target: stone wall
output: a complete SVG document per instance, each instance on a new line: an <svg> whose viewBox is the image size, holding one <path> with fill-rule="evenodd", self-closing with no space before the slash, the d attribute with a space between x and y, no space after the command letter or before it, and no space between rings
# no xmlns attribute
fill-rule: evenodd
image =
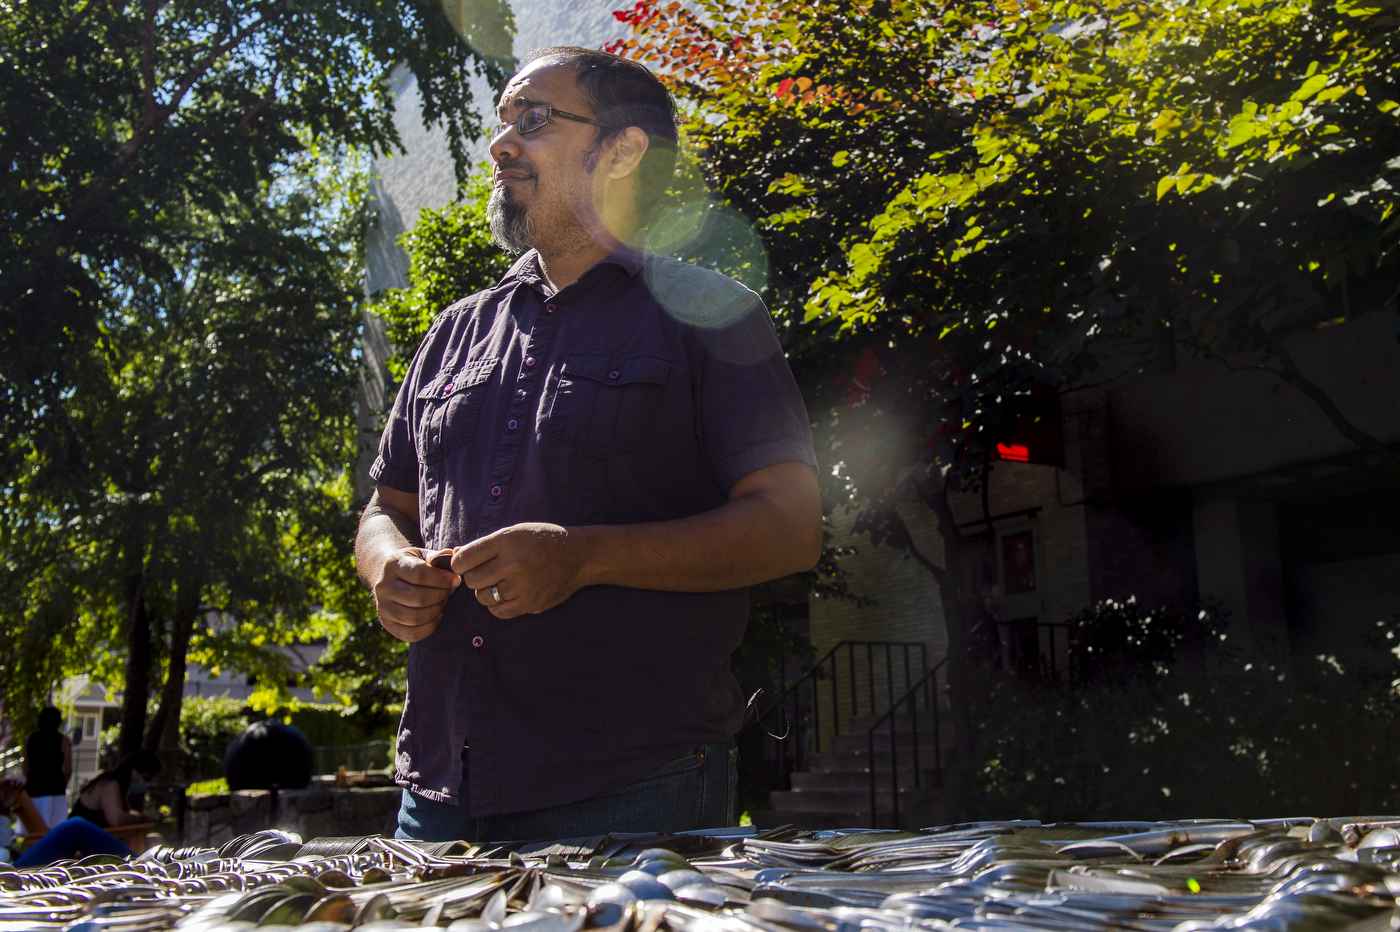
<svg viewBox="0 0 1400 932"><path fill-rule="evenodd" d="M188 797L184 844L218 846L236 836L273 827L296 832L305 840L320 837L378 834L393 835L402 791L398 786L365 788L313 788L278 792L277 817L270 821L270 792L261 790L241 791L217 794L193 794Z"/></svg>

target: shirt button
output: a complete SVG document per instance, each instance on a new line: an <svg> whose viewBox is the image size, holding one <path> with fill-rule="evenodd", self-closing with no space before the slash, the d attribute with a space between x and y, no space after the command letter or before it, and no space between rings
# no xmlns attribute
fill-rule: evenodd
<svg viewBox="0 0 1400 932"><path fill-rule="evenodd" d="M498 485L492 487L490 491L493 498L498 498L501 496L503 489Z"/></svg>
<svg viewBox="0 0 1400 932"><path fill-rule="evenodd" d="M547 312L552 314L556 310L555 304L551 303L547 304L545 308Z"/></svg>
<svg viewBox="0 0 1400 932"><path fill-rule="evenodd" d="M618 370L614 370L608 373L608 378L611 380L616 380L620 378L620 373Z"/></svg>
<svg viewBox="0 0 1400 932"><path fill-rule="evenodd" d="M536 359L533 357L527 357L524 362L526 367L530 368L534 367L536 363Z"/></svg>
<svg viewBox="0 0 1400 932"><path fill-rule="evenodd" d="M516 419L510 419L507 423L507 429L510 431L514 431L518 428L519 424Z"/></svg>
<svg viewBox="0 0 1400 932"><path fill-rule="evenodd" d="M475 648L482 648L484 645L484 639L480 636L475 636L472 640L472 646Z"/></svg>
<svg viewBox="0 0 1400 932"><path fill-rule="evenodd" d="M456 385L450 383L445 386L444 385L443 394L447 394L451 393L454 389Z"/></svg>

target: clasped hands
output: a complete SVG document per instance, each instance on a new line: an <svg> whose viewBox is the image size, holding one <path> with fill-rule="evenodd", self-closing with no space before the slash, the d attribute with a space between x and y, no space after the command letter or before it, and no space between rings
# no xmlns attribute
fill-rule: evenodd
<svg viewBox="0 0 1400 932"><path fill-rule="evenodd" d="M446 601L463 583L474 590L476 599L498 618L506 619L544 611L566 601L580 586L584 547L578 531L547 523L524 523L505 528L458 548L435 552L411 546L392 553L372 586L380 620L390 635L410 643L430 636L439 624ZM438 568L429 561L451 554L451 570ZM491 589L495 586L503 601L498 603Z"/></svg>

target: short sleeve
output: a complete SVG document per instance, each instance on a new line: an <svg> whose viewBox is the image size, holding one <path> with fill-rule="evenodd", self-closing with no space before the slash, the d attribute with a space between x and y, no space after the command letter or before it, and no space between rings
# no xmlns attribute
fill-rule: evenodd
<svg viewBox="0 0 1400 932"><path fill-rule="evenodd" d="M380 439L376 457L368 472L375 481L401 491L418 493L419 463L417 449L413 439L412 402L425 381L424 366L427 352L434 343L444 320L450 315L443 313L433 322L418 349L403 382L399 387L386 424Z"/></svg>
<svg viewBox="0 0 1400 932"><path fill-rule="evenodd" d="M414 394L406 382L399 389L378 445L377 455L368 472L375 481L401 491L418 493L418 462L416 448L412 440L410 421L411 408L410 401Z"/></svg>
<svg viewBox="0 0 1400 932"><path fill-rule="evenodd" d="M810 423L804 403L777 338L769 313L757 296L745 289L718 318L733 322L717 329L701 331L703 352L698 390L699 426L708 469L726 495L740 479L760 469L782 462L799 461L816 468Z"/></svg>

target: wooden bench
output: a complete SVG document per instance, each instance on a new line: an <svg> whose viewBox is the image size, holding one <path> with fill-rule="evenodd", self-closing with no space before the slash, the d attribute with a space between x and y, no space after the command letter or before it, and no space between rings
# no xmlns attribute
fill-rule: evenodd
<svg viewBox="0 0 1400 932"><path fill-rule="evenodd" d="M141 854L147 847L147 834L155 830L158 823L154 822L138 822L106 828L106 831L124 842L131 849L134 854Z"/></svg>

